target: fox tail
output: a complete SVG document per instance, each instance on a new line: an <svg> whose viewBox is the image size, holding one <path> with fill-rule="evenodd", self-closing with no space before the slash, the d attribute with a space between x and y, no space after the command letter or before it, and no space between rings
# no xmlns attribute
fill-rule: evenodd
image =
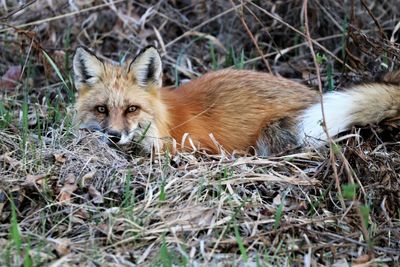
<svg viewBox="0 0 400 267"><path fill-rule="evenodd" d="M328 134L332 137L341 132L350 129L353 125L363 126L378 123L382 120L395 117L400 114L400 83L373 83L369 84L359 85L344 91L327 93L323 95L323 102L325 123ZM308 108L299 116L298 121L299 134L301 141L311 143L311 144L320 141L327 141L326 133L323 127L323 118L322 114L321 103L316 103ZM400 77L400 72L393 76L394 78Z"/></svg>

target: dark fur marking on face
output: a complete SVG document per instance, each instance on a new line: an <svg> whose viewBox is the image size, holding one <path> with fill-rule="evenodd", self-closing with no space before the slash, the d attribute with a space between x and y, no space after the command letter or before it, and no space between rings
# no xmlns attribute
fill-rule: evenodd
<svg viewBox="0 0 400 267"><path fill-rule="evenodd" d="M124 114L123 121L123 131L127 134L129 134L130 131L129 124L130 126L128 118L126 115L127 114Z"/></svg>
<svg viewBox="0 0 400 267"><path fill-rule="evenodd" d="M102 130L102 131L106 131L109 127L108 126L109 122L109 118L108 116L104 116L106 117L100 122Z"/></svg>
<svg viewBox="0 0 400 267"><path fill-rule="evenodd" d="M131 129L130 129L128 120L126 118L124 121L124 131L128 136L129 134Z"/></svg>

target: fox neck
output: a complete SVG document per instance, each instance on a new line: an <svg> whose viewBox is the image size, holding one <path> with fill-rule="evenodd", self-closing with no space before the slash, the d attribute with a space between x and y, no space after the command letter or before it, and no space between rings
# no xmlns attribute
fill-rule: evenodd
<svg viewBox="0 0 400 267"><path fill-rule="evenodd" d="M176 130L177 126L183 121L186 121L188 111L186 103L187 99L182 98L182 96L176 88L167 87L163 87L159 92L159 96L160 106L162 110L159 111L161 116L159 118L163 120L159 122L160 131L160 135L163 139L164 150L174 151L176 148L173 143L180 141L181 135L177 134Z"/></svg>
<svg viewBox="0 0 400 267"><path fill-rule="evenodd" d="M164 150L169 148L170 140L169 142L170 138L169 126L170 118L167 106L167 104L169 104L164 101L162 96L162 92L157 92L157 96L152 104L154 108L154 122L156 127L158 138L159 147Z"/></svg>

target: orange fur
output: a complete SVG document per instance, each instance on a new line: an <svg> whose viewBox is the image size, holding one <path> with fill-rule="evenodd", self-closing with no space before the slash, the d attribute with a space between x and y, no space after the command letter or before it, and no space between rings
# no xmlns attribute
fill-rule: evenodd
<svg viewBox="0 0 400 267"><path fill-rule="evenodd" d="M184 134L188 133L197 147L209 150L212 154L218 152L218 148L211 139L209 135L213 135L218 143L226 150L230 152L234 150L245 151L255 145L262 128L269 124L286 117L293 117L312 103L318 101L315 92L304 86L295 82L268 74L251 71L223 70L210 73L175 89L161 89L161 100L167 107L170 115L169 128L171 136L180 143ZM189 147L189 143L185 142L185 147Z"/></svg>

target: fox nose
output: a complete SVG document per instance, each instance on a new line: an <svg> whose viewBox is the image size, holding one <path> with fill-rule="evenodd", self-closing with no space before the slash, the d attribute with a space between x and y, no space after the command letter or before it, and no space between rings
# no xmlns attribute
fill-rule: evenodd
<svg viewBox="0 0 400 267"><path fill-rule="evenodd" d="M107 134L109 139L112 143L117 144L121 139L121 133L117 131L111 131L113 130L107 132Z"/></svg>

